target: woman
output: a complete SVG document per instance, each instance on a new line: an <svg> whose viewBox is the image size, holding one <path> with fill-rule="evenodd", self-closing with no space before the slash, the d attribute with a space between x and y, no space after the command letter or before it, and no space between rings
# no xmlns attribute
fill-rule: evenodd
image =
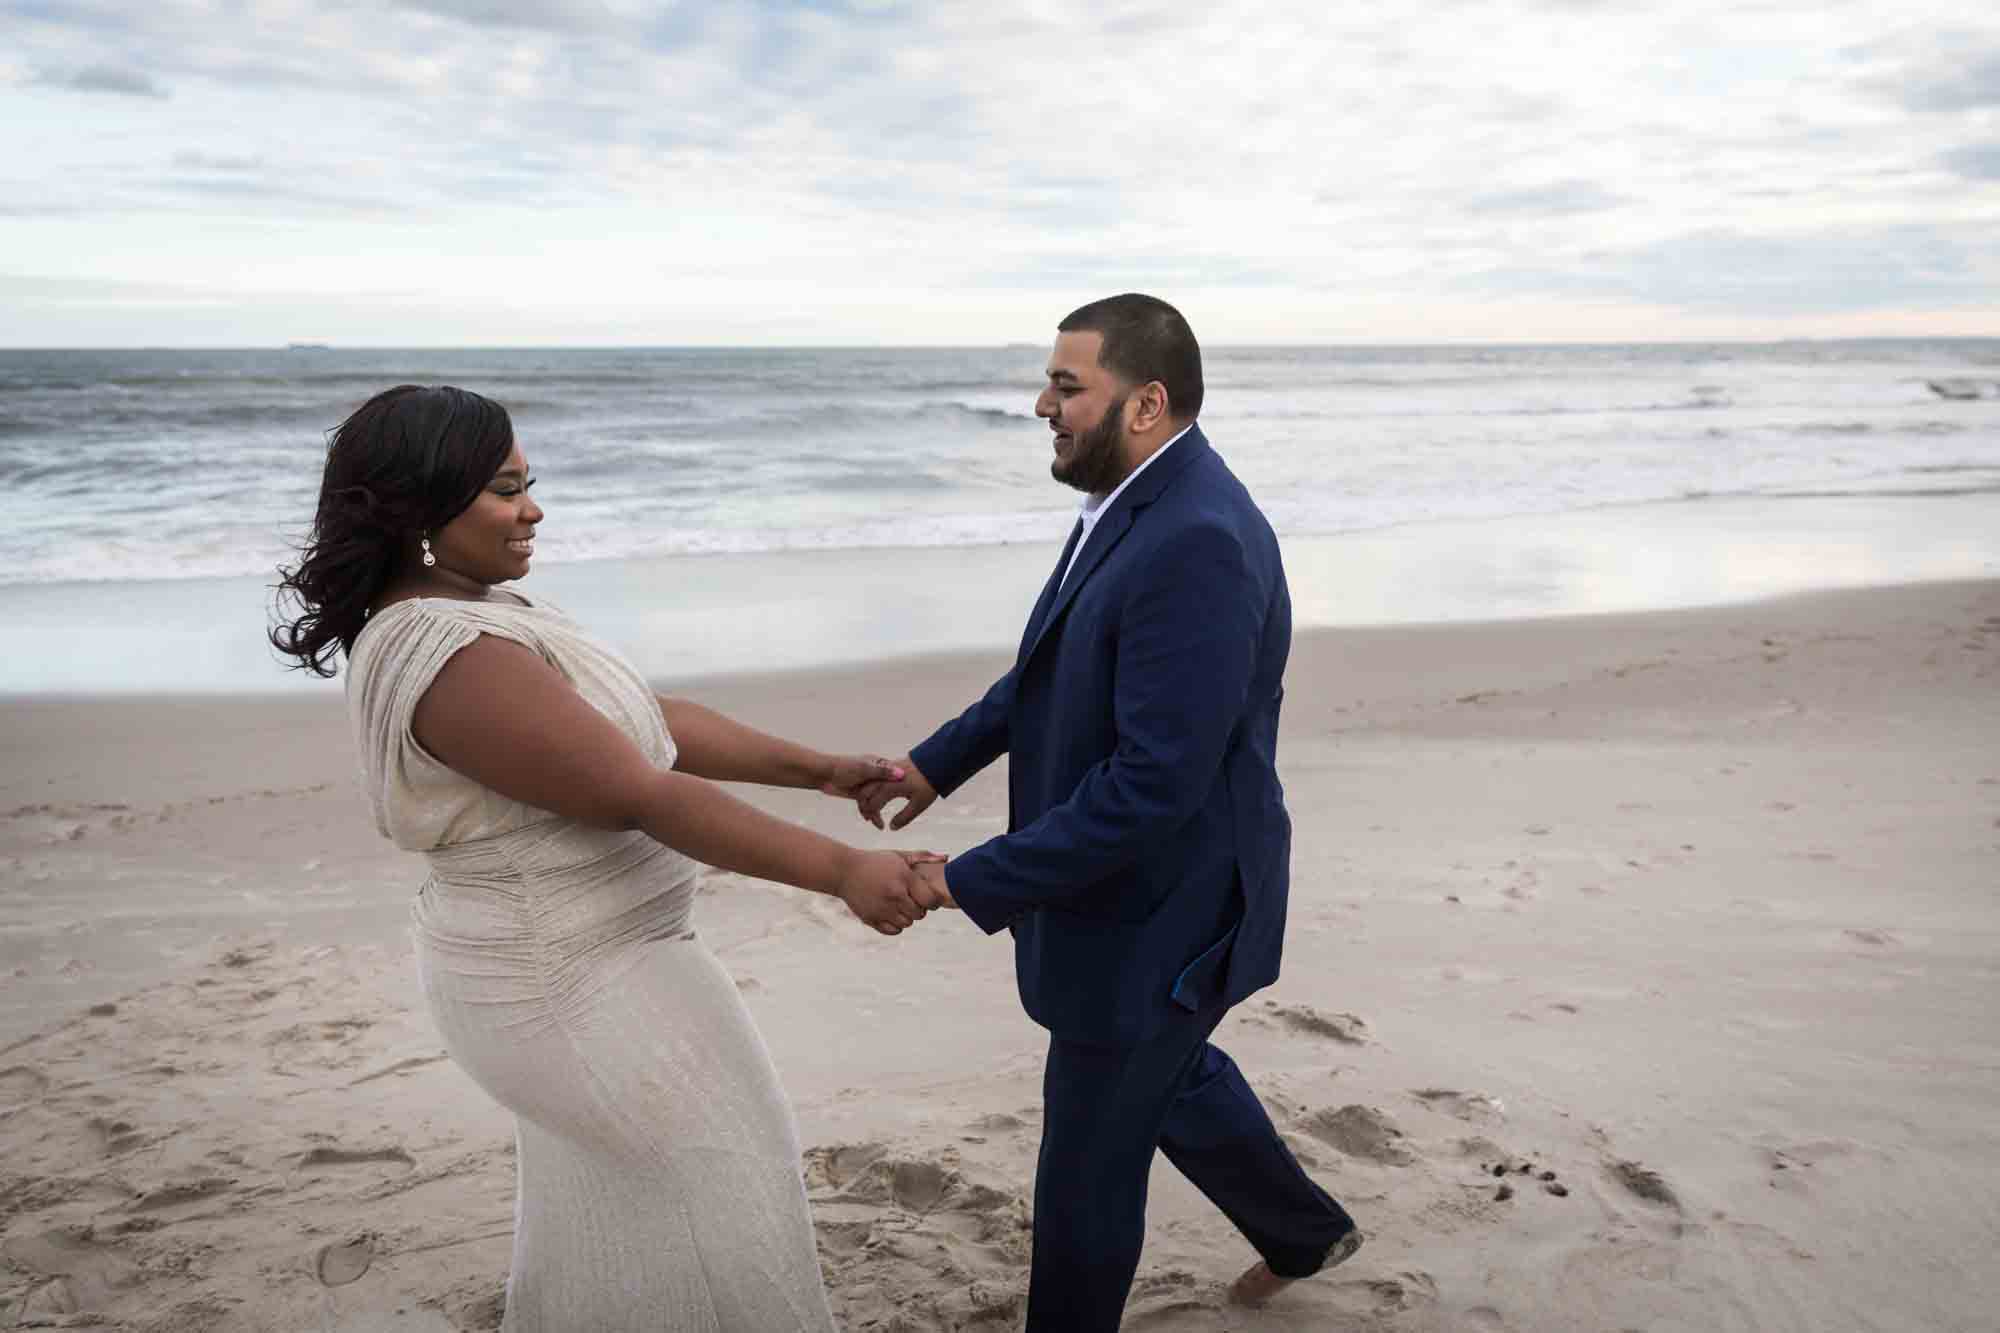
<svg viewBox="0 0 2000 1333"><path fill-rule="evenodd" d="M453 1059L518 1118L517 1220L504 1330L831 1330L801 1178L796 1129L767 1053L732 980L697 937L689 917L700 862L836 896L879 932L898 934L931 905L905 854L861 851L765 814L723 793L710 779L817 788L838 797L897 769L879 758L834 758L770 737L689 702L654 696L632 665L554 609L499 587L528 573L540 508L505 410L460 388L399 386L371 398L333 433L311 540L279 586L300 613L271 631L275 646L322 676L348 656L347 697L376 826L400 846L425 854L432 870L415 903L417 959L429 1002Z"/></svg>

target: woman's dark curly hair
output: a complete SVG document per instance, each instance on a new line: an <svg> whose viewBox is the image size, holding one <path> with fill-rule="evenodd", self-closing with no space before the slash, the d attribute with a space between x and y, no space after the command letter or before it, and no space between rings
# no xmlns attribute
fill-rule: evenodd
<svg viewBox="0 0 2000 1333"><path fill-rule="evenodd" d="M373 604L406 554L412 538L439 530L467 508L504 464L515 443L510 418L498 403L456 387L401 385L376 394L332 431L315 518L296 568L279 568L277 624L269 630L269 640L282 653L298 660L288 665L329 678L336 674L336 650L349 654Z"/></svg>

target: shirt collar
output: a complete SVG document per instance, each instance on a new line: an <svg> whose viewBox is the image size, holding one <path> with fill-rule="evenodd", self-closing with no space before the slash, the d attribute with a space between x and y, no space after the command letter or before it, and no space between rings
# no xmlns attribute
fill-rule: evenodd
<svg viewBox="0 0 2000 1333"><path fill-rule="evenodd" d="M1137 466L1117 487L1102 497L1086 494L1079 505L1079 516L1087 527L1092 526L1098 518L1140 474L1155 462L1192 429L1195 423L1190 423Z"/></svg>

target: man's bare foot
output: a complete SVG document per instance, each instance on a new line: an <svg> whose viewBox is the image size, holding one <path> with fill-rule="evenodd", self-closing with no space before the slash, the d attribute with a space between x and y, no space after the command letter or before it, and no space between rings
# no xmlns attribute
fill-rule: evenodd
<svg viewBox="0 0 2000 1333"><path fill-rule="evenodd" d="M1229 1292L1229 1303L1259 1309L1273 1296L1291 1284L1293 1279L1282 1278L1274 1274L1264 1262L1260 1260L1242 1273L1233 1283Z"/></svg>
<svg viewBox="0 0 2000 1333"><path fill-rule="evenodd" d="M1230 1287L1229 1298L1232 1303L1253 1308L1261 1307L1274 1296L1299 1279L1282 1277L1272 1272L1266 1263L1259 1261L1241 1274ZM1363 1238L1359 1230L1355 1229L1346 1234L1331 1248L1318 1272L1323 1273L1348 1259L1359 1249Z"/></svg>

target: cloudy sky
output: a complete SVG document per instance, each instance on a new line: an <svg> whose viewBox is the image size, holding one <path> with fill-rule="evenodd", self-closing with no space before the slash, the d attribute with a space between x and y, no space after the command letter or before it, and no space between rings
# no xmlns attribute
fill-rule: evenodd
<svg viewBox="0 0 2000 1333"><path fill-rule="evenodd" d="M1054 318L1089 296L1138 287L1177 301L1210 341L1424 341L1828 337L1879 334L2000 334L2000 7L1991 0L1709 0L1191 4L961 0L703 4L584 0L0 0L0 346L347 344L982 343L1043 340Z"/></svg>

